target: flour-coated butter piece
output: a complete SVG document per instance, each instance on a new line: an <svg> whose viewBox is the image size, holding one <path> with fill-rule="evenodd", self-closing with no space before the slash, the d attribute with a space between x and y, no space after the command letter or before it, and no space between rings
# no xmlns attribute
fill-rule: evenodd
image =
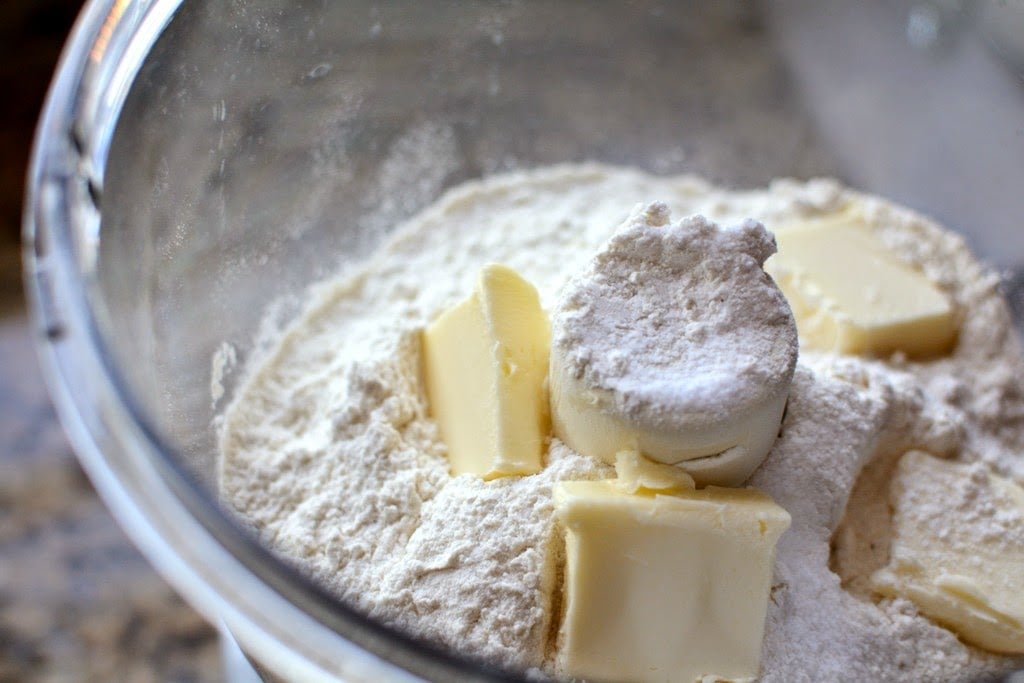
<svg viewBox="0 0 1024 683"><path fill-rule="evenodd" d="M541 470L545 438L550 428L546 383L551 329L535 288L509 267L492 263L482 268L475 290L467 299L446 311L427 327L422 337L424 378L430 411L440 428L454 474L473 473L488 479L501 476L531 474Z"/></svg>
<svg viewBox="0 0 1024 683"><path fill-rule="evenodd" d="M952 305L948 297L922 274L901 261L872 235L863 218L853 208L840 213L781 226L774 226L779 250L765 265L786 295L795 314L801 342L810 348L841 353L882 355L900 351L915 357L935 355L948 351L955 339L957 327Z"/></svg>
<svg viewBox="0 0 1024 683"><path fill-rule="evenodd" d="M598 681L685 683L704 680L752 680L758 673L777 540L790 524L790 515L764 494L755 490L710 487L700 490L678 489L670 494L644 489L629 494L613 481L557 483L554 490L556 514L566 531L565 608L557 645L556 666L561 675Z"/></svg>
<svg viewBox="0 0 1024 683"><path fill-rule="evenodd" d="M871 575L871 586L882 595L908 597L923 614L958 634L964 641L992 651L1007 654L1024 654L1024 489L1008 479L989 473L983 464L968 465L941 460L923 452L911 451L900 458L893 481L891 499L895 511L889 565Z"/></svg>
<svg viewBox="0 0 1024 683"><path fill-rule="evenodd" d="M787 301L761 265L776 250L772 236L756 221L725 229L698 215L671 224L664 203L638 207L585 269L567 284L553 313L550 376L552 422L555 435L573 449L613 464L619 451L636 451L651 459L683 468L700 484L735 486L746 480L766 456L777 437L797 359L797 330Z"/></svg>
<svg viewBox="0 0 1024 683"><path fill-rule="evenodd" d="M649 460L635 451L622 451L616 454L615 467L617 476L614 483L626 493L634 493L643 489L661 492L670 492L690 490L696 488L694 478L682 469Z"/></svg>

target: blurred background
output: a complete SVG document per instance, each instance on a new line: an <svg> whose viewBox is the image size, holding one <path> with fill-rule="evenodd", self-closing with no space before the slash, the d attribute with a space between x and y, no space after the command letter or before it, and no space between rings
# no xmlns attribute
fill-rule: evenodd
<svg viewBox="0 0 1024 683"><path fill-rule="evenodd" d="M0 683L31 681L205 682L222 680L216 633L161 580L120 531L81 471L59 425L40 377L22 297L20 253L21 212L27 161L36 122L62 46L82 3L75 0L3 0L0 4L0 90L5 96L0 112Z"/></svg>

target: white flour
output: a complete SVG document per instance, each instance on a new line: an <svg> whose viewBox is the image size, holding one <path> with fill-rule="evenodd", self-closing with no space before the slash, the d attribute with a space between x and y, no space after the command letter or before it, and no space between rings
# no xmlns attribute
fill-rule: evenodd
<svg viewBox="0 0 1024 683"><path fill-rule="evenodd" d="M776 182L769 191L729 193L692 178L655 178L638 172L597 166L566 166L495 178L457 188L405 226L371 263L326 287L246 381L223 417L221 488L224 497L275 551L299 564L345 600L381 620L477 657L519 667L548 666L556 612L560 534L553 526L550 487L555 480L610 477L611 469L552 440L545 471L535 476L482 482L468 475L452 478L425 404L419 380L419 328L471 290L479 268L490 260L507 263L536 285L548 310L569 277L581 268L637 202L665 201L676 216L699 212L728 225L753 216L771 229L773 222L836 209L854 195L828 181ZM906 600L876 601L865 589L866 577L888 560L887 476L897 456L912 447L943 457L984 462L1003 474L1024 480L1024 404L1018 386L1024 365L993 275L974 263L960 239L942 232L916 215L872 199L867 202L881 239L909 262L921 268L953 298L963 318L958 348L950 357L928 363L870 361L802 353L780 439L752 480L792 514L793 525L780 541L763 657L764 681L967 680L1022 664L965 646L954 635L922 618Z"/></svg>
<svg viewBox="0 0 1024 683"><path fill-rule="evenodd" d="M604 250L566 286L553 327L552 347L566 355L565 369L587 386L611 393L608 408L657 430L686 429L698 413L707 422L758 401L781 385L788 386L796 356L796 329L786 300L760 267L776 250L773 237L752 220L725 231L698 215L670 225L668 208L655 203L622 225Z"/></svg>

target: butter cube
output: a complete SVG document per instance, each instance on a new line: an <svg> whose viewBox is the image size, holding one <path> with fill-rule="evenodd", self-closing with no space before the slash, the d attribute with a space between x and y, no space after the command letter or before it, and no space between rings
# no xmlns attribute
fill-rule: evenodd
<svg viewBox="0 0 1024 683"><path fill-rule="evenodd" d="M444 313L425 329L422 340L426 391L432 415L438 422L454 474L471 473L489 479L501 476L530 474L541 470L544 441L549 423L545 378L547 373L550 341L550 326L535 288L507 266L491 264L482 268L475 291L465 300Z"/></svg>
<svg viewBox="0 0 1024 683"><path fill-rule="evenodd" d="M615 462L616 474L615 484L625 493L634 493L642 489L665 492L670 492L695 488L696 484L692 476L680 468L649 460L636 451L623 450L617 453Z"/></svg>
<svg viewBox="0 0 1024 683"><path fill-rule="evenodd" d="M963 641L999 653L1024 654L1024 489L1010 480L989 473L982 464L968 465L945 461L913 450L900 458L890 493L894 511L889 565L871 576L871 586L882 595L906 597L916 604L920 612L958 634Z"/></svg>
<svg viewBox="0 0 1024 683"><path fill-rule="evenodd" d="M951 303L926 277L902 262L874 237L857 213L847 212L774 229L779 252L764 265L789 301L795 317L800 341L810 348L841 353L882 355L900 351L910 356L926 356L947 352L955 339L956 326Z"/></svg>
<svg viewBox="0 0 1024 683"><path fill-rule="evenodd" d="M747 680L757 677L777 539L790 524L790 515L764 494L755 490L708 487L700 491L678 487L670 495L642 488L629 494L613 480L592 482L576 481L558 483L553 491L557 515L566 529L565 603L557 659L560 674L599 681L690 683L710 677L714 680Z"/></svg>

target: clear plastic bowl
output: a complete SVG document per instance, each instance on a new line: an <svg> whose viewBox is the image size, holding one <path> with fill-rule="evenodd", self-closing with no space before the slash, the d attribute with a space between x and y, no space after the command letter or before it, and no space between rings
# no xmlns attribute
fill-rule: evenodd
<svg viewBox="0 0 1024 683"><path fill-rule="evenodd" d="M1016 299L1024 248L1020 187L1024 186L1024 86L1020 83L1022 6L1012 3L782 1L761 6L738 0L720 3L377 2L93 0L85 8L64 54L39 128L29 187L25 225L25 273L48 382L67 432L98 490L142 551L181 593L274 675L289 679L402 680L487 680L504 676L407 638L352 611L279 561L225 514L216 499L214 418L234 389L229 373L220 400L211 401L211 358L224 341L233 345L243 366L268 305L286 319L307 285L372 252L392 227L462 180L500 171L566 161L596 160L665 172L692 171L738 187L763 184L777 176L831 175L923 210L966 235L981 256L1008 270L1007 290Z"/></svg>

